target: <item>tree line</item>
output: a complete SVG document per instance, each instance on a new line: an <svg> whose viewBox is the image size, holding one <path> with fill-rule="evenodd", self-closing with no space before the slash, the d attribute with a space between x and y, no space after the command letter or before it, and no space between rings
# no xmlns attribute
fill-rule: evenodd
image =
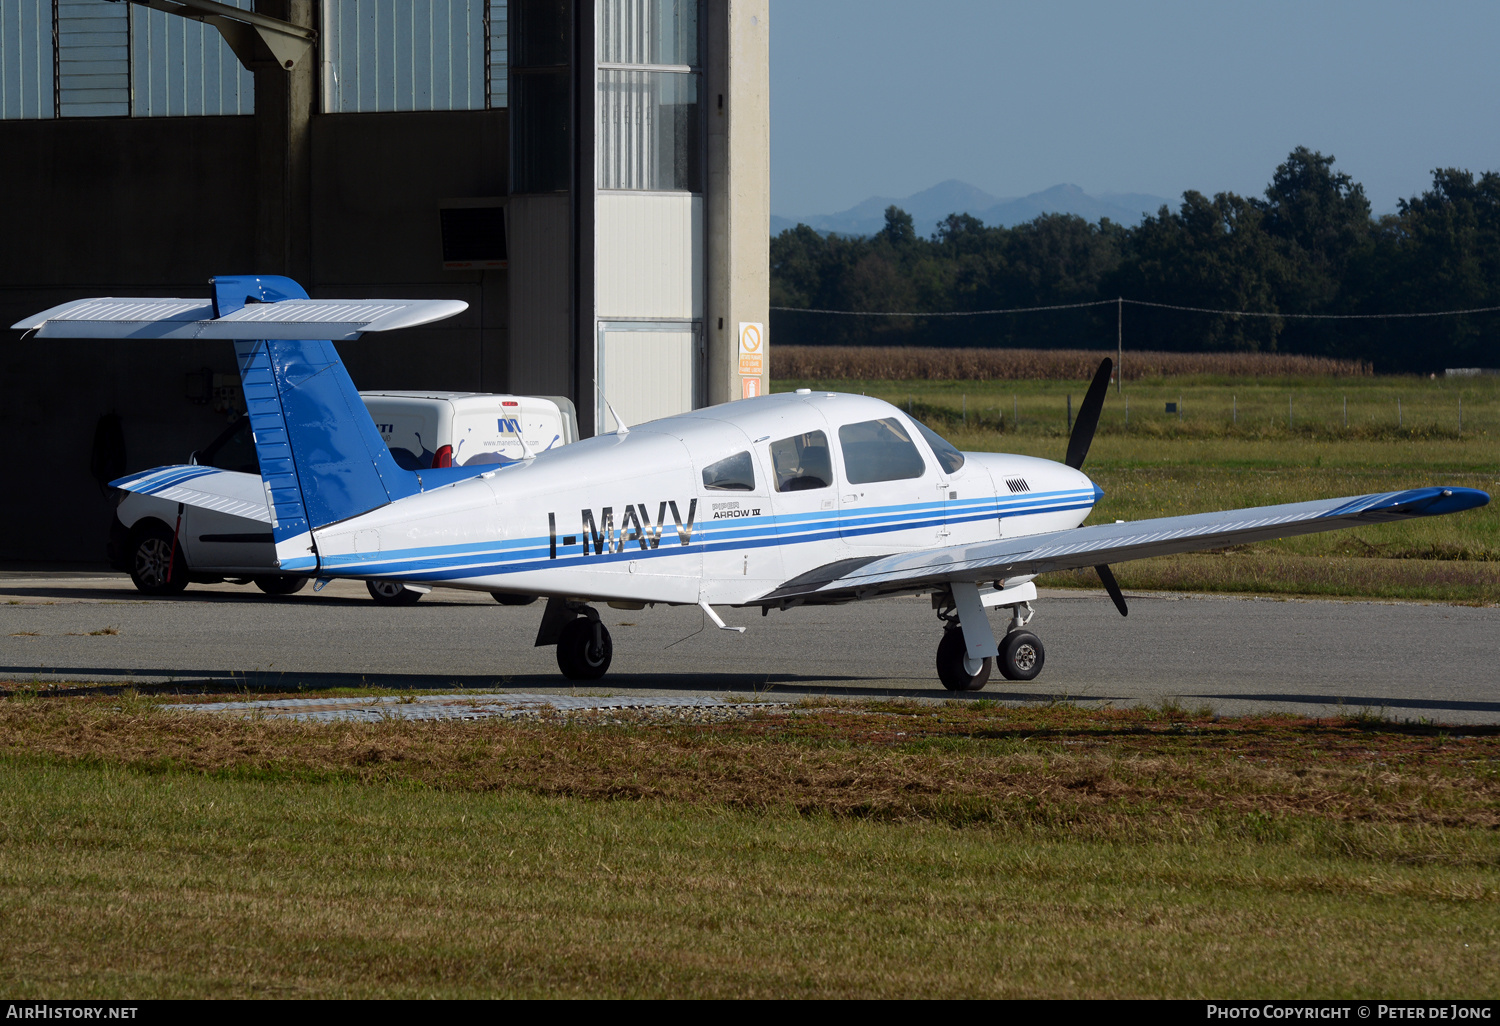
<svg viewBox="0 0 1500 1026"><path fill-rule="evenodd" d="M1372 360L1379 372L1425 372L1455 366L1500 366L1500 314L1373 320L1298 320L1285 314L1389 314L1500 306L1500 174L1439 168L1428 191L1400 202L1397 213L1374 217L1362 186L1334 168L1334 158L1299 146L1277 169L1262 198L1186 192L1176 212L1165 206L1135 227L1050 213L1014 227L987 226L969 214L950 214L929 239L917 236L910 214L891 206L883 230L870 237L825 236L802 224L771 239L771 306L811 310L932 312L998 309L1129 299L1192 307L1268 312L1278 317L1241 317L1124 306L1126 348L1178 351L1264 351ZM1024 347L1114 347L1117 310L1113 305L1076 310L966 317L852 317L772 310L771 337L779 344L837 344Z"/></svg>

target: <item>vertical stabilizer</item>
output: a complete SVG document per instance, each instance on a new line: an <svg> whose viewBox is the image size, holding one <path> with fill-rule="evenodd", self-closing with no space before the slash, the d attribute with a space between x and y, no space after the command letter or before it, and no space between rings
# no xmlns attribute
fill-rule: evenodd
<svg viewBox="0 0 1500 1026"><path fill-rule="evenodd" d="M320 566L311 531L370 511L421 490L416 474L401 469L390 454L330 340L236 340L235 347L254 439L273 520L273 531L281 570L311 572ZM251 303L306 299L304 291L289 278L238 276L214 279L215 317L224 318Z"/></svg>

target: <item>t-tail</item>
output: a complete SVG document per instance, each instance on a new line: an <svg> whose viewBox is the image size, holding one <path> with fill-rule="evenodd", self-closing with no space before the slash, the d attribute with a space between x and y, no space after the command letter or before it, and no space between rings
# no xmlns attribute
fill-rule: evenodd
<svg viewBox="0 0 1500 1026"><path fill-rule="evenodd" d="M357 338L363 333L427 324L462 312L468 304L453 300L311 300L294 280L277 276L220 276L212 279L212 299L104 298L79 300L46 310L13 326L44 338L136 339L211 338L233 341L280 567L285 572L311 574L321 566L312 532L426 490L494 469L486 466L410 471L399 468L374 424L332 343ZM178 500L212 506L216 498L212 482L196 476L189 490L178 475L159 473L176 468L161 468L117 482L148 480L183 491Z"/></svg>

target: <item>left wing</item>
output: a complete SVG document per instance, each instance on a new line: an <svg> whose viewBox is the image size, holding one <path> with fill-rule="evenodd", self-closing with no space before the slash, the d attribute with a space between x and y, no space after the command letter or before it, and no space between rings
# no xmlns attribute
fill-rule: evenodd
<svg viewBox="0 0 1500 1026"><path fill-rule="evenodd" d="M824 602L844 601L965 581L976 582L1069 569L1426 516L1457 512L1487 504L1491 496L1473 488L1431 488L1084 527L1058 532L835 562L793 578L754 602L767 604L797 599Z"/></svg>

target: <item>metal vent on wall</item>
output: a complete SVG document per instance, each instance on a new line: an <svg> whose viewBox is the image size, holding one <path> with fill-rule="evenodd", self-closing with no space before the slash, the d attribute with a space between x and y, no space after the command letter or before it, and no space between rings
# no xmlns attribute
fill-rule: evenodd
<svg viewBox="0 0 1500 1026"><path fill-rule="evenodd" d="M1007 485L1011 493L1030 492L1029 486L1024 478L1015 478L1011 479L1007 479Z"/></svg>
<svg viewBox="0 0 1500 1026"><path fill-rule="evenodd" d="M482 270L508 267L504 200L492 199L444 201L440 206L443 268L450 270Z"/></svg>

